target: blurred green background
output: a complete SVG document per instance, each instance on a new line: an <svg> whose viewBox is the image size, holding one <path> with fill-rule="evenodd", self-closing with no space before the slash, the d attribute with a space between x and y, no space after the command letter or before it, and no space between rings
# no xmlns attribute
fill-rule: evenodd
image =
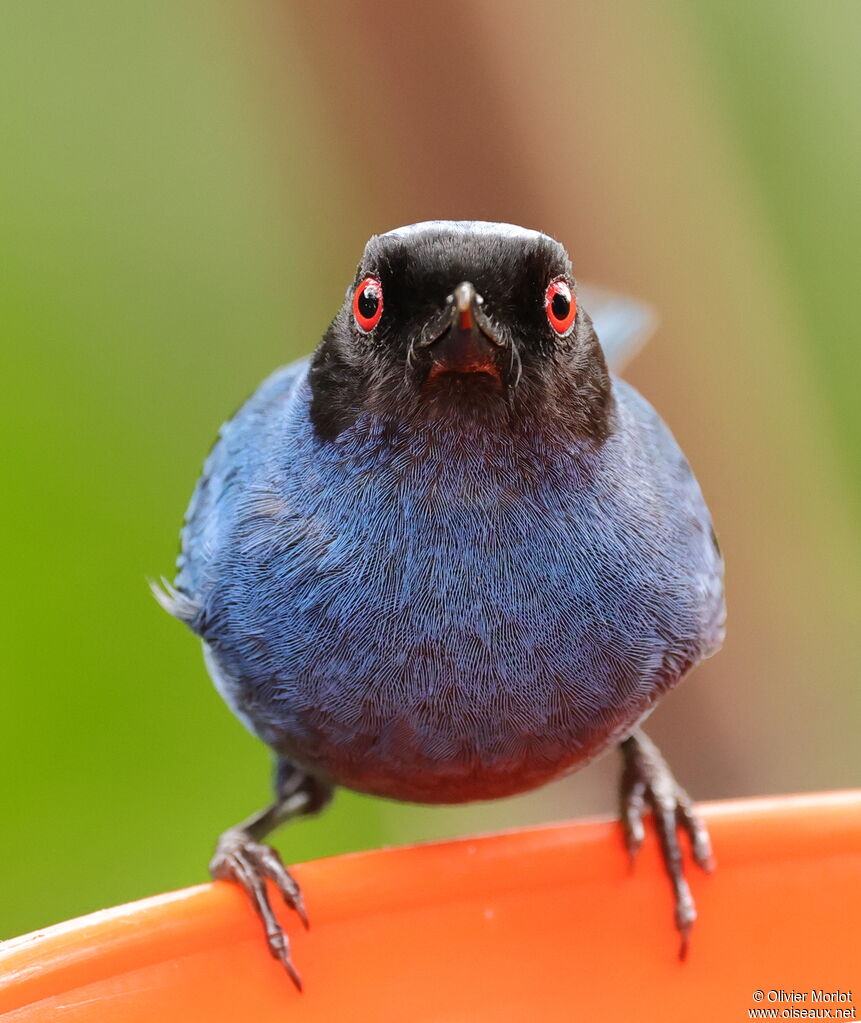
<svg viewBox="0 0 861 1023"><path fill-rule="evenodd" d="M730 616L728 645L661 706L651 728L679 776L699 798L858 785L861 720L861 400L857 296L861 163L861 5L855 0L723 0L533 3L448 0L431 5L155 0L148 4L11 0L3 5L0 308L2 323L2 702L0 706L0 936L8 936L96 908L202 880L215 836L268 798L267 752L234 721L207 680L196 639L156 607L144 577L171 573L182 513L216 428L273 367L310 350L339 304L367 235L431 216L503 219L544 229L567 243L580 276L651 299L663 313L662 330L627 373L666 416L691 458L712 507L728 560ZM283 831L277 841L290 861L380 844L613 810L616 764L614 756L528 799L448 810L404 807L342 793L327 816Z"/></svg>

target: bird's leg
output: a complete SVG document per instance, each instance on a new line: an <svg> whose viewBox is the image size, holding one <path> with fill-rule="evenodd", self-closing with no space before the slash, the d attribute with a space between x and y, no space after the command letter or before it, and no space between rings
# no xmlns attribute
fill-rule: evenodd
<svg viewBox="0 0 861 1023"><path fill-rule="evenodd" d="M688 836L694 861L703 869L710 872L714 867L709 835L703 822L696 813L690 797L676 782L667 764L654 744L642 731L637 730L620 744L624 765L620 789L622 821L626 845L632 864L644 838L643 818L647 805L651 807L667 873L674 890L676 926L681 936L680 958L685 959L691 929L696 917L695 905L683 871L683 864L678 832L680 827Z"/></svg>
<svg viewBox="0 0 861 1023"><path fill-rule="evenodd" d="M289 942L272 909L266 885L267 878L273 881L289 907L296 911L306 928L308 920L299 886L284 865L278 852L260 841L279 826L292 818L319 812L329 801L333 792L329 786L285 761L279 761L276 777L276 799L271 805L221 835L209 867L213 879L235 881L245 890L263 924L269 949L272 955L281 962L297 987L301 990L301 979L291 960Z"/></svg>

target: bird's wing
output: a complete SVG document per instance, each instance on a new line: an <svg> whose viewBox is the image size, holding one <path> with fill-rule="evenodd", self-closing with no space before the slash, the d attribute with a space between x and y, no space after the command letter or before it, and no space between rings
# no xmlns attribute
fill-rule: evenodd
<svg viewBox="0 0 861 1023"><path fill-rule="evenodd" d="M222 426L217 439L205 463L187 511L182 531L182 549L177 562L178 573L174 585L164 579L150 583L154 596L164 609L199 631L209 569L213 558L223 545L222 533L232 525L232 509L248 485L249 455L262 440L260 430L268 409L287 398L308 371L310 357L305 357L272 373L242 406L234 417Z"/></svg>
<svg viewBox="0 0 861 1023"><path fill-rule="evenodd" d="M646 342L657 326L658 318L655 310L644 302L608 290L591 284L580 285L578 291L582 306L590 315L610 369L617 374L622 369Z"/></svg>

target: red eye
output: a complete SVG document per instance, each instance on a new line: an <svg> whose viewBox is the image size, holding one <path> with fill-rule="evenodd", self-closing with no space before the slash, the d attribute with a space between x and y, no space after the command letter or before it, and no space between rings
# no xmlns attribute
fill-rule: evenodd
<svg viewBox="0 0 861 1023"><path fill-rule="evenodd" d="M356 288L354 292L352 306L356 322L361 330L368 332L374 329L382 316L383 308L382 286L377 278L370 276L363 279Z"/></svg>
<svg viewBox="0 0 861 1023"><path fill-rule="evenodd" d="M573 323L576 313L576 302L567 283L563 280L555 280L547 288L545 294L545 309L550 325L557 334L562 335L568 331Z"/></svg>

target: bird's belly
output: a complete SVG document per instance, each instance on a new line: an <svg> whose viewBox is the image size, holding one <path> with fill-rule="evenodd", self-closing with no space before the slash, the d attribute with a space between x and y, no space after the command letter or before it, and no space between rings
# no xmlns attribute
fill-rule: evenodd
<svg viewBox="0 0 861 1023"><path fill-rule="evenodd" d="M281 755L338 785L392 798L433 803L493 798L531 789L582 764L632 728L695 659L700 629L699 598L671 544L641 546L642 531L612 529L614 493L592 499L587 485L562 484L538 495L476 468L474 472L439 472L417 488L423 499L378 492L387 478L366 474L299 520L266 506L233 544L242 556L223 575L207 607L208 633L225 675L237 681L221 688L238 714Z"/></svg>
<svg viewBox="0 0 861 1023"><path fill-rule="evenodd" d="M442 730L416 738L421 725L400 716L374 734L360 733L345 741L339 730L332 735L327 728L304 729L302 737L292 736L281 745L278 751L297 764L337 785L376 796L419 803L459 803L500 798L532 790L578 768L635 725L646 711L638 712L620 726L600 735L590 734L586 743L562 734L554 736L511 735L483 745L476 738L466 739L454 730Z"/></svg>
<svg viewBox="0 0 861 1023"><path fill-rule="evenodd" d="M428 585L405 594L403 581L396 600L382 587L342 587L336 579L315 582L309 597L300 590L279 591L277 608L287 608L290 616L280 620L266 604L253 632L246 615L221 648L223 673L237 681L221 688L235 710L278 754L337 785L393 799L432 803L452 803L500 797L532 789L581 765L629 731L690 665L691 647L654 624L684 620L683 613L673 617L628 576L616 580L606 573L601 587L577 586L578 574L559 571L457 574L453 565Z"/></svg>
<svg viewBox="0 0 861 1023"><path fill-rule="evenodd" d="M396 687L372 684L352 686L345 681L319 689L307 687L303 698L276 713L269 706L261 734L279 754L335 784L379 796L424 803L455 803L501 797L531 790L580 766L628 732L648 711L662 687L603 678L590 680L542 675L515 687L495 677L448 680L428 688L426 677L402 677Z"/></svg>

